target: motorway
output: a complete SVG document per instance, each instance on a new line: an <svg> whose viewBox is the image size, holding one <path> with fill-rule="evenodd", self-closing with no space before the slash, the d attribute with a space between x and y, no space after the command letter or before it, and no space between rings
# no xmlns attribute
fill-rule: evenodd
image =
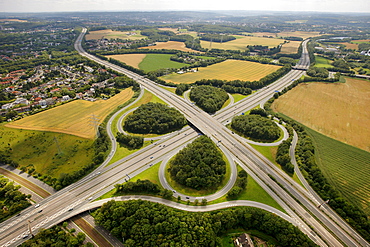
<svg viewBox="0 0 370 247"><path fill-rule="evenodd" d="M223 125L235 115L257 104L273 94L275 90L280 90L290 84L292 80L299 78L304 72L300 70L294 70L270 86L252 95L239 103L233 108L225 109L213 117L194 107L183 99L158 86L148 79L99 59L84 52L80 44L82 38L86 30L84 30L76 43L76 49L83 55L113 69L125 74L139 82L142 86L182 112L190 122L202 132L224 148L257 182L279 202L298 227L320 246L370 246L358 237L349 226L345 231L335 218L331 219L322 211L317 208L317 201L313 201L311 195L289 177L276 170L266 159L256 152L247 144L241 140ZM197 137L197 133L190 128L161 142L161 146L154 143L136 153L116 162L108 167L100 167L99 172L95 172L75 183L43 200L38 208L31 207L23 211L19 217L11 219L0 224L0 246L16 246L24 240L23 236L29 232L27 222L30 221L30 227L35 234L40 228L47 228L65 220L82 210L90 204L90 197L96 198L113 188L115 183L121 183L132 175L141 171L160 161L172 151L180 148ZM307 63L307 59L301 59L302 63L298 63L301 67L305 66L303 62ZM273 176L281 185L274 182L267 174ZM307 56L304 45L303 57ZM114 147L110 156L116 151Z"/></svg>

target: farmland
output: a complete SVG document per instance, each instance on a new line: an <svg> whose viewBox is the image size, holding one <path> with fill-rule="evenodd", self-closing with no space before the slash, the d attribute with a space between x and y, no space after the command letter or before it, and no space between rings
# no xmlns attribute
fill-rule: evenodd
<svg viewBox="0 0 370 247"><path fill-rule="evenodd" d="M272 38L258 37L248 36L236 35L232 35L237 38L234 40L222 43L212 42L201 40L201 47L204 48L212 49L237 50L246 50L247 46L250 45L261 45L271 47L275 47L280 44L284 42L284 40L282 39Z"/></svg>
<svg viewBox="0 0 370 247"><path fill-rule="evenodd" d="M328 179L330 184L337 188L343 195L346 198L363 209L366 214L370 217L370 207L369 203L370 199L370 168L369 164L370 158L370 153L335 140L310 129L306 129L312 138L315 145L317 147L315 152L317 163L327 179Z"/></svg>
<svg viewBox="0 0 370 247"><path fill-rule="evenodd" d="M200 67L198 72L195 73L193 72L182 74L172 74L160 77L160 78L169 82L178 83L192 83L198 80L203 79L210 79L233 80L242 80L251 81L258 80L267 75L275 71L280 68L280 66L263 64L253 62L236 60L226 60L226 61L203 68L204 67Z"/></svg>
<svg viewBox="0 0 370 247"><path fill-rule="evenodd" d="M86 40L99 39L105 38L108 39L113 39L117 38L121 39L138 40L146 38L146 36L141 35L140 32L141 31L129 32L114 31L110 29L106 29L108 30L89 31L89 34L86 35Z"/></svg>
<svg viewBox="0 0 370 247"><path fill-rule="evenodd" d="M327 68L334 67L331 64L333 61L320 56L315 56L315 67L322 67Z"/></svg>
<svg viewBox="0 0 370 247"><path fill-rule="evenodd" d="M108 58L112 58L122 62L126 63L126 64L136 68L139 68L139 65L142 61L145 58L146 54L123 54L119 55L110 55L106 57Z"/></svg>
<svg viewBox="0 0 370 247"><path fill-rule="evenodd" d="M170 60L170 57L174 55L172 54L126 54L122 55L116 55L106 56L123 62L134 67L139 68L147 72L156 70L164 68L180 68L186 66L186 64L173 61Z"/></svg>
<svg viewBox="0 0 370 247"><path fill-rule="evenodd" d="M298 52L298 49L301 43L300 41L290 41L282 45L282 47L280 53L287 54L294 54Z"/></svg>
<svg viewBox="0 0 370 247"><path fill-rule="evenodd" d="M155 46L151 46L141 47L138 49L170 49L182 51L191 52L200 52L186 47L185 44L186 43L174 41L168 41L166 42L156 42L156 44Z"/></svg>
<svg viewBox="0 0 370 247"><path fill-rule="evenodd" d="M281 37L289 37L291 36L296 37L300 37L304 39L311 37L321 36L319 32L313 32L297 31L293 32L283 31L285 32L276 33L260 32L256 33L252 33L252 35L261 37L266 36L270 36L278 38Z"/></svg>
<svg viewBox="0 0 370 247"><path fill-rule="evenodd" d="M125 89L120 93L107 100L100 100L93 102L82 100L76 100L68 103L22 119L6 124L6 127L34 130L58 132L79 136L80 137L94 139L95 133L92 122L97 120L100 124L104 119L113 109L129 100L133 95L133 91L130 89Z"/></svg>
<svg viewBox="0 0 370 247"><path fill-rule="evenodd" d="M321 83L314 83L302 84L277 99L272 106L275 111L280 112L317 131L332 138L370 152L370 128L368 128L370 121L370 111L366 110L370 104L370 83L365 80L351 78L347 78L345 83L337 83L333 84Z"/></svg>

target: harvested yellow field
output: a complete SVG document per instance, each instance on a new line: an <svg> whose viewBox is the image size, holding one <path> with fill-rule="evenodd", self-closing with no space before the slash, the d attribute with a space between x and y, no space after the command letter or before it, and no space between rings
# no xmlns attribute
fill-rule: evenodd
<svg viewBox="0 0 370 247"><path fill-rule="evenodd" d="M280 68L280 66L263 64L253 62L237 60L226 60L226 61L219 63L206 67L200 67L198 72L190 72L183 74L172 74L160 77L162 79L168 82L172 82L177 84L182 83L192 83L198 80L205 79L237 80L241 80L250 81L258 80L267 75L275 71Z"/></svg>
<svg viewBox="0 0 370 247"><path fill-rule="evenodd" d="M280 53L287 54L294 54L298 52L298 49L301 43L301 41L290 41L287 43L283 44L281 49Z"/></svg>
<svg viewBox="0 0 370 247"><path fill-rule="evenodd" d="M114 31L110 29L106 29L108 30L89 31L88 35L87 33L86 36L86 40L100 39L104 38L109 39L113 39L117 38L124 39L137 40L142 39L147 37L142 35L141 36L140 31L128 32Z"/></svg>
<svg viewBox="0 0 370 247"><path fill-rule="evenodd" d="M271 47L275 47L284 42L284 40L280 39L273 38L257 37L250 36L236 35L232 35L237 38L236 39L231 41L220 43L216 42L212 42L208 41L201 40L201 46L202 48L213 49L236 50L246 50L248 45L261 45Z"/></svg>
<svg viewBox="0 0 370 247"><path fill-rule="evenodd" d="M343 43L338 43L344 45L345 45L346 49L350 49L357 50L358 48L358 44L345 42Z"/></svg>
<svg viewBox="0 0 370 247"><path fill-rule="evenodd" d="M171 31L177 34L178 33L178 29L176 28L158 28L159 30L166 31Z"/></svg>
<svg viewBox="0 0 370 247"><path fill-rule="evenodd" d="M280 97L276 100L272 106L275 111L280 112L317 131L332 138L370 152L370 111L367 110L370 104L370 81L351 78L347 78L346 83L337 83L333 84L319 83L310 83L300 85Z"/></svg>
<svg viewBox="0 0 370 247"><path fill-rule="evenodd" d="M141 47L138 49L170 49L183 51L190 52L200 52L186 47L184 42L170 41L166 41L168 42L156 42L156 44L155 46L151 46Z"/></svg>
<svg viewBox="0 0 370 247"><path fill-rule="evenodd" d="M95 118L100 124L108 114L114 110L118 106L126 102L133 96L134 92L129 88L124 90L120 93L107 100L99 100L95 102L92 102L84 100L76 100L68 103L22 119L5 125L7 127L23 129L58 132L75 135L80 137L92 139L95 135L93 120Z"/></svg>
<svg viewBox="0 0 370 247"><path fill-rule="evenodd" d="M110 55L105 57L110 58L112 58L125 63L128 65L133 66L131 67L139 68L139 65L141 61L145 58L146 54L123 54L119 55Z"/></svg>

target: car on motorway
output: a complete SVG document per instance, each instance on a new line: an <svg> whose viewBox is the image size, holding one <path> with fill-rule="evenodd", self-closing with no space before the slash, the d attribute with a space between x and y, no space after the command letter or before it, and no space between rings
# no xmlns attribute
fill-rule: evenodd
<svg viewBox="0 0 370 247"><path fill-rule="evenodd" d="M22 237L24 239L28 238L29 235L27 234Z"/></svg>
<svg viewBox="0 0 370 247"><path fill-rule="evenodd" d="M153 157L153 156L149 158L151 159L155 158Z"/></svg>
<svg viewBox="0 0 370 247"><path fill-rule="evenodd" d="M43 210L42 209L37 212L40 213L43 211Z"/></svg>
<svg viewBox="0 0 370 247"><path fill-rule="evenodd" d="M69 208L68 211L72 211L73 209L74 208Z"/></svg>
<svg viewBox="0 0 370 247"><path fill-rule="evenodd" d="M92 200L93 197L89 197L87 200L89 201Z"/></svg>
<svg viewBox="0 0 370 247"><path fill-rule="evenodd" d="M37 208L41 205L39 204L37 204L36 203L35 208Z"/></svg>
<svg viewBox="0 0 370 247"><path fill-rule="evenodd" d="M186 197L186 199L191 199L188 197Z"/></svg>

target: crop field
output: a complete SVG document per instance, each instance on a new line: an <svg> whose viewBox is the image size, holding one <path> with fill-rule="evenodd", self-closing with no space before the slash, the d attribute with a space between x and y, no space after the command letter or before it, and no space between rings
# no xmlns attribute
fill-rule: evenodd
<svg viewBox="0 0 370 247"><path fill-rule="evenodd" d="M370 216L370 166L370 153L335 140L310 129L307 129L313 140L316 147L316 152L315 154L318 165L323 172L325 176L333 186L335 186L343 195L346 198L363 209L368 216Z"/></svg>
<svg viewBox="0 0 370 247"><path fill-rule="evenodd" d="M266 32L260 32L252 33L253 36L263 37L264 36L270 36L278 38L281 37L290 37L288 36L296 37L300 37L304 39L311 37L313 37L320 36L319 32L311 32L299 31L289 32L285 31L287 32L274 33Z"/></svg>
<svg viewBox="0 0 370 247"><path fill-rule="evenodd" d="M352 43L358 44L365 43L370 43L370 40L352 40Z"/></svg>
<svg viewBox="0 0 370 247"><path fill-rule="evenodd" d="M101 123L107 115L111 112L118 106L126 102L133 96L134 92L129 88L124 90L120 93L107 100L99 100L95 102L92 102L84 100L76 100L68 103L22 119L6 124L7 127L22 129L45 131L57 132L75 135L80 137L92 139L95 137L94 122Z"/></svg>
<svg viewBox="0 0 370 247"><path fill-rule="evenodd" d="M17 162L21 166L26 166L33 164L36 171L44 175L49 175L52 177L58 178L61 173L69 173L78 170L82 167L91 163L93 158L93 152L91 150L94 140L66 134L60 133L29 130L9 128L1 124L0 127L0 150L7 151L11 159Z"/></svg>
<svg viewBox="0 0 370 247"><path fill-rule="evenodd" d="M337 43L340 44L345 45L346 49L350 49L357 50L358 48L358 44L354 43L351 43L345 42L343 43Z"/></svg>
<svg viewBox="0 0 370 247"><path fill-rule="evenodd" d="M191 49L186 47L184 42L170 41L166 41L168 42L156 42L156 44L155 46L151 46L141 47L138 49L170 49L182 51L191 52L197 52L201 53L201 52L194 50Z"/></svg>
<svg viewBox="0 0 370 247"><path fill-rule="evenodd" d="M282 39L273 38L257 37L250 36L236 35L232 35L237 38L236 39L231 41L220 43L216 42L212 42L212 46L210 41L207 41L201 40L201 47L204 48L212 49L213 48L217 49L232 50L246 50L246 49L248 45L262 45L270 47L275 47L280 44L284 42L284 40Z"/></svg>
<svg viewBox="0 0 370 247"><path fill-rule="evenodd" d="M172 74L163 76L160 78L168 82L179 83L192 83L198 80L205 79L237 80L244 80L249 81L258 80L267 75L275 71L280 68L280 66L263 64L253 62L236 60L226 60L226 61L219 63L206 67L200 67L198 72L190 72L183 74Z"/></svg>
<svg viewBox="0 0 370 247"><path fill-rule="evenodd" d="M100 39L104 38L109 39L114 39L116 38L134 40L138 40L142 39L147 38L147 37L140 34L140 31L130 32L112 31L114 30L108 29L107 30L89 31L89 34L86 34L86 40Z"/></svg>
<svg viewBox="0 0 370 247"><path fill-rule="evenodd" d="M320 56L315 56L315 67L322 67L327 68L334 67L331 64L333 61Z"/></svg>
<svg viewBox="0 0 370 247"><path fill-rule="evenodd" d="M287 43L283 44L281 49L280 53L285 54L296 54L298 51L298 49L301 43L300 41L290 41Z"/></svg>
<svg viewBox="0 0 370 247"><path fill-rule="evenodd" d="M126 63L126 64L136 68L139 68L139 65L142 61L145 58L146 54L122 54L118 55L110 55L105 57L110 58L123 62Z"/></svg>
<svg viewBox="0 0 370 247"><path fill-rule="evenodd" d="M346 83L314 83L302 84L283 95L279 99L274 102L272 106L275 111L280 112L294 119L310 128L330 137L369 152L370 150L370 111L367 110L370 103L370 82L366 80L351 78L346 78Z"/></svg>

